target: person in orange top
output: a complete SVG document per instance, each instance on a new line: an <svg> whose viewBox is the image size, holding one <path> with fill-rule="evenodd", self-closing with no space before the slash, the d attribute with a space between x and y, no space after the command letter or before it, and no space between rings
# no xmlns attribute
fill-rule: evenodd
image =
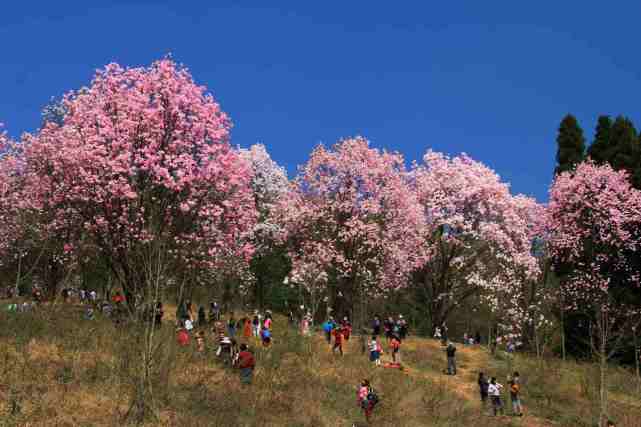
<svg viewBox="0 0 641 427"><path fill-rule="evenodd" d="M243 332L243 336L247 339L249 339L252 335L252 328L251 321L248 319L250 318L245 317L244 320Z"/></svg>
<svg viewBox="0 0 641 427"><path fill-rule="evenodd" d="M337 327L333 330L332 334L334 335L334 345L332 351L335 352L337 348L338 349L341 355L342 357L343 355L343 347L342 347L344 335L343 337L343 331L341 327Z"/></svg>
<svg viewBox="0 0 641 427"><path fill-rule="evenodd" d="M390 343L390 347L392 355L392 359L393 363L400 363L400 342L399 338L395 335L391 339Z"/></svg>

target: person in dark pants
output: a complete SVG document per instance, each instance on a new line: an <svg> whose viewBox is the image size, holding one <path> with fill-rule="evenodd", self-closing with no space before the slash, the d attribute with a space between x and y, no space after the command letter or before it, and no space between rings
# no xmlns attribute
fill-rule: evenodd
<svg viewBox="0 0 641 427"><path fill-rule="evenodd" d="M238 366L240 370L240 379L242 384L251 384L253 375L253 371L255 366L255 359L253 355L249 350L247 344L240 344L240 352L237 360Z"/></svg>
<svg viewBox="0 0 641 427"><path fill-rule="evenodd" d="M481 343L481 337L480 332L477 331L475 335L475 344L480 345Z"/></svg>
<svg viewBox="0 0 641 427"><path fill-rule="evenodd" d="M201 305L199 308L198 313L198 322L199 326L203 327L206 325L207 321L205 307Z"/></svg>
<svg viewBox="0 0 641 427"><path fill-rule="evenodd" d="M479 374L478 382L482 408L485 408L487 404L489 393L488 395L489 382L482 371Z"/></svg>
<svg viewBox="0 0 641 427"><path fill-rule="evenodd" d="M448 375L456 375L456 348L453 344L452 342L449 342L445 350L447 355L447 371Z"/></svg>
<svg viewBox="0 0 641 427"><path fill-rule="evenodd" d="M380 319L378 315L377 314L374 318L372 325L373 335L375 336L379 336L381 333L381 323Z"/></svg>
<svg viewBox="0 0 641 427"><path fill-rule="evenodd" d="M159 301L156 305L155 309L154 318L154 323L156 327L160 327L162 323L162 319L164 315L163 304Z"/></svg>

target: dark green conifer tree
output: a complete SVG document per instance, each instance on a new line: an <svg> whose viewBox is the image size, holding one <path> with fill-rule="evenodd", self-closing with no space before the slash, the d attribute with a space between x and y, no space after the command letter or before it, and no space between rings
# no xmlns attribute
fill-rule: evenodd
<svg viewBox="0 0 641 427"><path fill-rule="evenodd" d="M594 140L587 151L589 157L597 164L603 164L608 162L608 151L611 147L610 140L610 134L612 126L612 122L609 116L603 115L598 117L598 122L596 127Z"/></svg>
<svg viewBox="0 0 641 427"><path fill-rule="evenodd" d="M585 151L585 140L583 132L574 116L567 114L560 123L557 139L557 166L555 170L555 174L571 170L584 159Z"/></svg>

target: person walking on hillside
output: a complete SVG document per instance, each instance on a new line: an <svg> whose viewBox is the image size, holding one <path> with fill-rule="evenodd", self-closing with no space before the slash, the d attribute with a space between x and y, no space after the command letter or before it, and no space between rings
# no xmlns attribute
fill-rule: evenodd
<svg viewBox="0 0 641 427"><path fill-rule="evenodd" d="M502 385L496 382L496 378L492 377L489 384L488 389L488 393L492 401L493 413L495 417L499 412L503 415L503 406L501 400L501 390L503 387Z"/></svg>
<svg viewBox="0 0 641 427"><path fill-rule="evenodd" d="M350 322L347 317L344 317L343 322L342 320L341 328L345 342L349 341L350 335L351 335L352 327Z"/></svg>
<svg viewBox="0 0 641 427"><path fill-rule="evenodd" d="M209 322L213 324L214 323L220 320L220 309L217 303L218 302L213 301L211 303L210 301L209 318Z"/></svg>
<svg viewBox="0 0 641 427"><path fill-rule="evenodd" d="M162 321L162 319L164 315L163 305L161 301L157 301L154 312L154 323L157 328L161 327Z"/></svg>
<svg viewBox="0 0 641 427"><path fill-rule="evenodd" d="M388 342L391 341L393 333L394 323L392 317L388 317L383 323L383 327L386 338Z"/></svg>
<svg viewBox="0 0 641 427"><path fill-rule="evenodd" d="M236 321L234 317L233 313L231 313L227 323L227 330L230 338L234 338L236 333Z"/></svg>
<svg viewBox="0 0 641 427"><path fill-rule="evenodd" d="M253 371L255 367L255 359L253 355L246 344L240 344L240 353L238 354L237 363L238 367L240 370L240 379L241 383L246 385L251 384L253 376Z"/></svg>
<svg viewBox="0 0 641 427"><path fill-rule="evenodd" d="M357 403L362 409L364 413L367 423L370 423L370 418L374 408L378 402L378 396L370 385L370 381L364 378L358 388L357 395Z"/></svg>
<svg viewBox="0 0 641 427"><path fill-rule="evenodd" d="M273 323L271 311L267 310L265 315L264 326L266 329L271 330L272 323Z"/></svg>
<svg viewBox="0 0 641 427"><path fill-rule="evenodd" d="M399 335L401 341L405 340L407 336L408 332L408 326L406 321L403 316L404 315L399 315L399 318L397 322Z"/></svg>
<svg viewBox="0 0 641 427"><path fill-rule="evenodd" d="M198 310L197 314L197 318L198 326L203 327L205 326L207 322L206 313L204 306L201 305Z"/></svg>
<svg viewBox="0 0 641 427"><path fill-rule="evenodd" d="M337 327L333 329L332 333L334 336L334 345L331 352L335 353L338 348L338 350L341 356L343 356L343 345L344 335L343 328L341 327Z"/></svg>
<svg viewBox="0 0 641 427"><path fill-rule="evenodd" d="M307 314L302 318L301 323L301 335L305 336L309 336L310 330L311 317L311 313L307 311Z"/></svg>
<svg viewBox="0 0 641 427"><path fill-rule="evenodd" d="M391 354L392 358L392 363L399 364L400 364L401 359L400 354L400 349L401 341L399 337L395 335L393 335L389 345L390 345Z"/></svg>
<svg viewBox="0 0 641 427"><path fill-rule="evenodd" d="M521 403L520 398L520 376L518 372L514 372L512 377L509 383L510 389L510 393L512 409L514 415L521 417L523 416Z"/></svg>
<svg viewBox="0 0 641 427"><path fill-rule="evenodd" d="M253 336L257 338L261 337L260 336L261 327L259 315L257 309L254 313L254 316L252 320L252 324Z"/></svg>
<svg viewBox="0 0 641 427"><path fill-rule="evenodd" d="M480 395L482 408L484 408L487 406L488 396L489 383L483 372L479 372L478 382Z"/></svg>
<svg viewBox="0 0 641 427"><path fill-rule="evenodd" d="M447 357L447 375L456 375L457 371L456 366L456 347L450 341L445 349Z"/></svg>
<svg viewBox="0 0 641 427"><path fill-rule="evenodd" d="M380 366L380 360L381 346L377 335L373 335L371 340L369 344L370 357L370 361L374 362L375 366Z"/></svg>
<svg viewBox="0 0 641 427"><path fill-rule="evenodd" d="M252 324L249 318L244 316L243 321L243 336L245 339L249 339L252 335Z"/></svg>
<svg viewBox="0 0 641 427"><path fill-rule="evenodd" d="M373 335L378 336L381 334L381 323L380 319L378 315L375 315L372 324Z"/></svg>
<svg viewBox="0 0 641 427"><path fill-rule="evenodd" d="M448 330L447 326L444 321L441 326L441 330L442 338L441 336L442 342L442 346L446 346L446 344L448 341Z"/></svg>
<svg viewBox="0 0 641 427"><path fill-rule="evenodd" d="M322 327L325 334L325 337L328 344L331 345L332 329L333 331L334 327L333 319L330 317L328 320L323 323Z"/></svg>

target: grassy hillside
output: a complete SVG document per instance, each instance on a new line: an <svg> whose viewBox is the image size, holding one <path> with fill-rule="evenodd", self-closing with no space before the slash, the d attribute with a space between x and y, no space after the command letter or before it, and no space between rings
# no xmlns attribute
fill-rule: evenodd
<svg viewBox="0 0 641 427"><path fill-rule="evenodd" d="M252 340L250 344L256 352L258 365L252 386L241 387L237 372L224 367L215 360L211 338L208 334L209 352L205 355L176 346L171 321L166 322L160 333L163 344L154 367L156 378L153 384L159 419L147 421L147 425L214 426L348 426L365 422L356 402L355 388L361 378L368 378L381 397L381 403L375 410L372 424L382 426L469 426L484 422L508 426L590 426L596 410L598 374L594 366L557 361L538 361L524 356L491 358L483 348L459 348L459 376L444 376L445 358L440 345L432 340L411 337L403 343L402 354L406 371L374 367L361 352L357 337L351 339L344 357L334 356L319 337L303 338L287 327L284 319L278 318L275 325L274 345L265 351ZM108 320L84 321L76 308L57 306L43 309L36 313L0 314L0 425L42 425L79 426L122 425L140 369L135 335L129 326L116 327ZM526 417L488 418L478 403L476 377L480 368L504 383L509 372L516 369L522 373ZM618 426L641 426L641 404L633 375L619 368L611 368L611 412Z"/></svg>

